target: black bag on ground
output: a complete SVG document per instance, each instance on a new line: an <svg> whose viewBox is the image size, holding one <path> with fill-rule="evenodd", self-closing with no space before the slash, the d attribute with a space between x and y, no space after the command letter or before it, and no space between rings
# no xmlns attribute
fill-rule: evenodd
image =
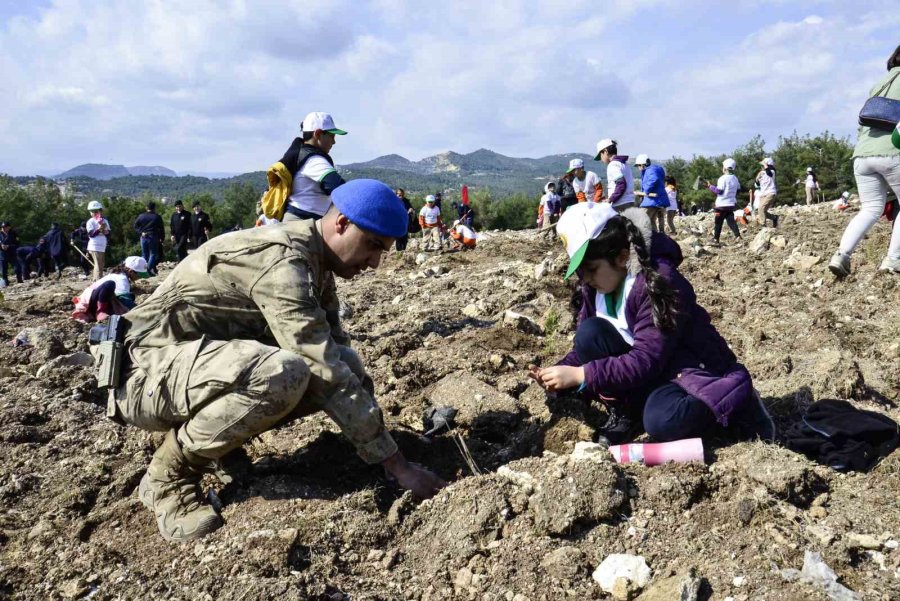
<svg viewBox="0 0 900 601"><path fill-rule="evenodd" d="M858 409L846 401L826 399L811 404L800 421L789 427L785 434L785 443L789 449L803 454L815 461L838 471L868 471L881 459L888 456L900 443L898 424L883 414Z"/></svg>

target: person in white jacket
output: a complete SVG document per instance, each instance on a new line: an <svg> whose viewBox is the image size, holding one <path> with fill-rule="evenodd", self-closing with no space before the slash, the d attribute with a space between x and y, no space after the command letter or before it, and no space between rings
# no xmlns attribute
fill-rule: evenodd
<svg viewBox="0 0 900 601"><path fill-rule="evenodd" d="M740 231L735 221L734 215L735 207L737 202L736 197L741 188L739 180L735 175L736 163L733 158L728 158L723 161L722 174L715 185L707 181L707 188L716 195L714 210L715 214L714 227L714 243L719 244L723 221L727 222L737 241L742 239Z"/></svg>
<svg viewBox="0 0 900 601"><path fill-rule="evenodd" d="M808 167L806 171L805 187L806 197L806 204L811 205L816 200L816 196L819 189L818 180L813 167Z"/></svg>

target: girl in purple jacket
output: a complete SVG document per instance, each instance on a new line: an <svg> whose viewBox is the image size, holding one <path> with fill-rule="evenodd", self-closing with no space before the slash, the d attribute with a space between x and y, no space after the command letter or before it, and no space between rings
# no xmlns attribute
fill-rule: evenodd
<svg viewBox="0 0 900 601"><path fill-rule="evenodd" d="M532 369L529 375L548 391L576 389L606 403L610 418L597 434L611 445L629 442L643 430L660 442L708 435L725 428L747 438L774 439L774 424L753 388L750 375L712 324L708 314L698 303L692 285L676 270L683 259L679 245L661 233L653 233L647 215L638 209L628 209L620 215L607 203L583 203L566 210L556 227L571 259L566 278L577 272L581 280L582 303L573 350L554 367Z"/></svg>

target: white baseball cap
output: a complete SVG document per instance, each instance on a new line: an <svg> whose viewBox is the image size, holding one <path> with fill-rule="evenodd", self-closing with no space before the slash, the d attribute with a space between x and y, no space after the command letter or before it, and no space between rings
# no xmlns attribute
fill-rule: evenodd
<svg viewBox="0 0 900 601"><path fill-rule="evenodd" d="M605 138L600 140L596 145L596 154L594 158L595 161L600 159L601 152L610 146L617 145L616 141L612 139Z"/></svg>
<svg viewBox="0 0 900 601"><path fill-rule="evenodd" d="M813 167L807 167L806 171L808 172L812 172L813 171Z"/></svg>
<svg viewBox="0 0 900 601"><path fill-rule="evenodd" d="M426 203L435 203L436 201L436 199L434 195L427 195L425 199Z"/></svg>
<svg viewBox="0 0 900 601"><path fill-rule="evenodd" d="M842 194L842 198L847 199L851 198L850 197L850 193L848 191L844 191Z"/></svg>
<svg viewBox="0 0 900 601"><path fill-rule="evenodd" d="M723 161L723 167L727 169L732 169L732 170L736 168L736 162L733 158L728 158Z"/></svg>
<svg viewBox="0 0 900 601"><path fill-rule="evenodd" d="M647 154L640 154L636 157L635 161L635 165L645 165L649 164L649 158Z"/></svg>
<svg viewBox="0 0 900 601"><path fill-rule="evenodd" d="M609 220L619 214L609 203L599 203L587 202L577 204L570 207L565 211L556 226L556 231L566 248L566 251L570 258L569 266L565 278L570 277L580 266L584 258L589 242L600 234Z"/></svg>
<svg viewBox="0 0 900 601"><path fill-rule="evenodd" d="M331 115L323 112L311 112L306 116L301 124L301 130L304 132L314 132L317 130L322 130L337 135L347 135L346 131L337 128Z"/></svg>
<svg viewBox="0 0 900 601"><path fill-rule="evenodd" d="M138 277L143 278L149 277L147 261L140 256L129 256L123 261L125 267L135 272Z"/></svg>
<svg viewBox="0 0 900 601"><path fill-rule="evenodd" d="M761 165L768 166L774 166L774 163L775 164L773 159L769 157L765 158L761 161Z"/></svg>
<svg viewBox="0 0 900 601"><path fill-rule="evenodd" d="M578 157L574 159L570 160L568 169L567 173L570 173L575 170L584 168L584 161Z"/></svg>

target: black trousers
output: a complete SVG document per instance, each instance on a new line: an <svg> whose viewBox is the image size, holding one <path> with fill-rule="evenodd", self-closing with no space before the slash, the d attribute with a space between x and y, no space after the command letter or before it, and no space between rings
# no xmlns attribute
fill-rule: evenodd
<svg viewBox="0 0 900 601"><path fill-rule="evenodd" d="M723 221L726 222L736 238L742 237L734 218L734 209L730 207L727 207L723 209L715 209L714 232L714 238L718 242L721 234Z"/></svg>

